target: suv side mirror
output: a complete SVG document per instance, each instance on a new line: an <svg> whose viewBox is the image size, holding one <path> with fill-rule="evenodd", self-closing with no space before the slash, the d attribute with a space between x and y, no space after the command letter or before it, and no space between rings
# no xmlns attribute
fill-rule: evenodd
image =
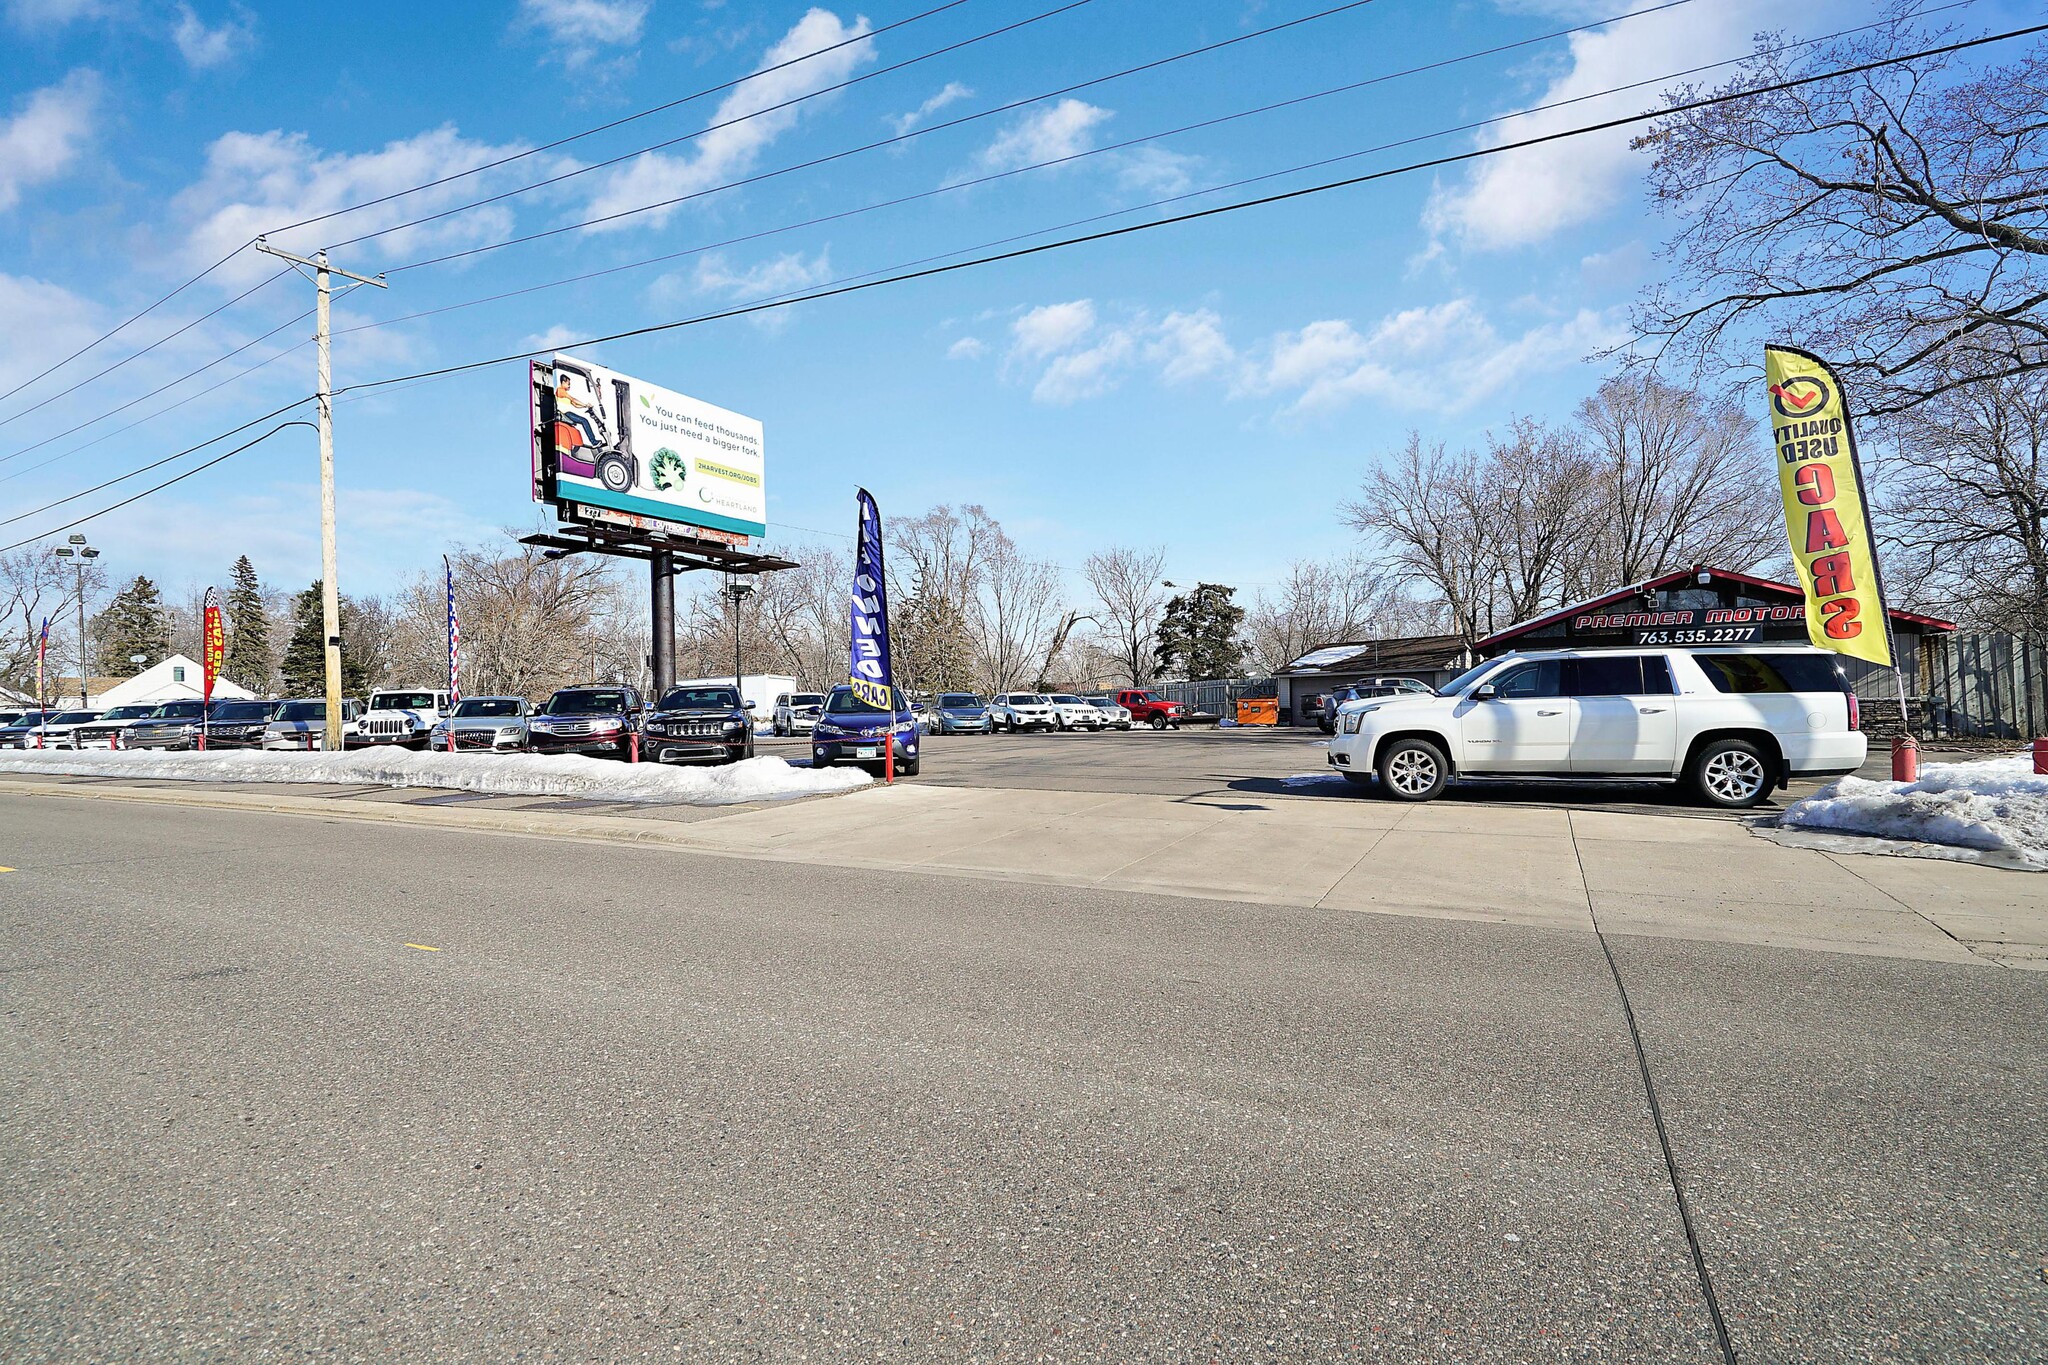
<svg viewBox="0 0 2048 1365"><path fill-rule="evenodd" d="M1497 689L1493 684L1489 683L1480 686L1473 694L1474 698L1478 700L1491 700L1497 696Z"/></svg>

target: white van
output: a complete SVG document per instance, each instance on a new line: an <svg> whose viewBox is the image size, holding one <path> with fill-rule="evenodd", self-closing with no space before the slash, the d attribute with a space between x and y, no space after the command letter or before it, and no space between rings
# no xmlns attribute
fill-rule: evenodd
<svg viewBox="0 0 2048 1365"><path fill-rule="evenodd" d="M1685 783L1707 804L1733 808L1752 806L1793 777L1833 777L1856 771L1868 754L1856 700L1834 655L1809 647L1786 645L1697 649L1584 649L1509 654L1480 664L1428 695L1352 701L1340 707L1327 761L1356 785L1376 784L1385 796L1408 801L1432 800L1454 778Z"/></svg>

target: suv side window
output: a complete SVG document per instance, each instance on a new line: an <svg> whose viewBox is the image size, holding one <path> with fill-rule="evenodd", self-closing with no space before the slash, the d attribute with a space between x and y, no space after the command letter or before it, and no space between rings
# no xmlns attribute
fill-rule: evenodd
<svg viewBox="0 0 2048 1365"><path fill-rule="evenodd" d="M1605 655L1577 658L1567 662L1567 690L1570 695L1581 697L1638 695L1644 691L1643 664L1642 656L1626 655Z"/></svg>
<svg viewBox="0 0 2048 1365"><path fill-rule="evenodd" d="M1556 660L1540 660L1521 665L1508 671L1494 684L1497 696L1503 698L1546 698L1562 696L1560 662Z"/></svg>
<svg viewBox="0 0 2048 1365"><path fill-rule="evenodd" d="M1824 657L1795 654L1739 655L1700 654L1694 658L1716 690L1725 693L1807 692L1849 692L1845 676L1833 661Z"/></svg>

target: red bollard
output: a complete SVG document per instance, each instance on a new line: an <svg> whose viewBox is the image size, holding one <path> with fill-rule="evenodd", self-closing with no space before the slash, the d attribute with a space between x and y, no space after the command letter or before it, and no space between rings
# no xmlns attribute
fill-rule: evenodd
<svg viewBox="0 0 2048 1365"><path fill-rule="evenodd" d="M109 745L110 751L118 751L119 746L118 739L119 730L110 731L109 738Z"/></svg>
<svg viewBox="0 0 2048 1365"><path fill-rule="evenodd" d="M636 731L629 734L629 763L640 763L640 734Z"/></svg>
<svg viewBox="0 0 2048 1365"><path fill-rule="evenodd" d="M2038 775L2048 775L2048 738L2039 738L2034 741L2032 747L2034 772Z"/></svg>
<svg viewBox="0 0 2048 1365"><path fill-rule="evenodd" d="M457 750L455 733L451 727L448 733L447 751L453 755Z"/></svg>
<svg viewBox="0 0 2048 1365"><path fill-rule="evenodd" d="M1892 751L1892 780L1901 783L1916 783L1918 775L1918 742L1912 735L1903 735L1894 740Z"/></svg>

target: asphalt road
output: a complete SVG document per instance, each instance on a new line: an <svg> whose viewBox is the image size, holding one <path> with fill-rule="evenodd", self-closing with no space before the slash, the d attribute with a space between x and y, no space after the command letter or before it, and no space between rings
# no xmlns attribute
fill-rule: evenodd
<svg viewBox="0 0 2048 1365"><path fill-rule="evenodd" d="M1575 933L780 864L429 829L1 794L0 1052L0 1333L9 1361L666 1359L1716 1361L1717 1357L1618 1002L1596 939ZM1616 938L1711 1272L1742 1361L2023 1361L2048 1354L2048 974L1686 942Z"/></svg>

